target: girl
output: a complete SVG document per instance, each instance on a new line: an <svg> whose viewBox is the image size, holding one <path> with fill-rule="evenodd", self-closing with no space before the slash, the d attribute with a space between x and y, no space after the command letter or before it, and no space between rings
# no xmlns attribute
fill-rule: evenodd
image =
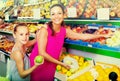
<svg viewBox="0 0 120 81"><path fill-rule="evenodd" d="M12 49L12 51L10 55L10 70L9 75L10 81L30 81L30 75L28 75L40 65L42 65L38 63L34 63L36 64L30 68L29 67L29 58L26 54L26 51L27 47L31 46L32 45L36 42L36 39L32 40L33 41L28 41L29 39L29 34L28 27L24 24L19 24L14 27L13 36L15 39L15 43Z"/></svg>

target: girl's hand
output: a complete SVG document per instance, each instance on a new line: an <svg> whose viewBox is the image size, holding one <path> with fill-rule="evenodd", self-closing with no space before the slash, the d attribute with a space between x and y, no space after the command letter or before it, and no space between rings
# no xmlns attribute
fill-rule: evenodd
<svg viewBox="0 0 120 81"><path fill-rule="evenodd" d="M40 63L39 63L34 60L34 64L37 66L42 65L44 62L44 58L43 61Z"/></svg>

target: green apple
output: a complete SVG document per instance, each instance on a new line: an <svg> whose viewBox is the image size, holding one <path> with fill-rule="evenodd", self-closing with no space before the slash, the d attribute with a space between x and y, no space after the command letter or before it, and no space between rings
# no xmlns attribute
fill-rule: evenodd
<svg viewBox="0 0 120 81"><path fill-rule="evenodd" d="M36 56L35 58L35 62L40 63L44 62L43 61L43 57L41 56Z"/></svg>
<svg viewBox="0 0 120 81"><path fill-rule="evenodd" d="M10 81L8 78L4 77L0 77L0 81Z"/></svg>

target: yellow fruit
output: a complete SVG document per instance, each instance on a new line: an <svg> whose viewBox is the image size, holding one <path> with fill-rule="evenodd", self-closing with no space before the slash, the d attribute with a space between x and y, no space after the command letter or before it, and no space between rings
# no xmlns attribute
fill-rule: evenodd
<svg viewBox="0 0 120 81"><path fill-rule="evenodd" d="M81 66L83 65L83 62L80 62L78 63L80 67Z"/></svg>
<svg viewBox="0 0 120 81"><path fill-rule="evenodd" d="M79 56L75 56L77 55L73 56L76 60L79 60Z"/></svg>
<svg viewBox="0 0 120 81"><path fill-rule="evenodd" d="M112 73L111 68L105 68L104 70L107 75L111 74L110 73L111 71Z"/></svg>
<svg viewBox="0 0 120 81"><path fill-rule="evenodd" d="M84 64L84 57L79 57L81 58L77 61L82 64L83 62Z"/></svg>
<svg viewBox="0 0 120 81"><path fill-rule="evenodd" d="M75 71L75 69L71 68L70 71L72 73L76 72Z"/></svg>
<svg viewBox="0 0 120 81"><path fill-rule="evenodd" d="M57 65L56 69L58 70L56 71L60 71L62 67L60 66L62 65Z"/></svg>
<svg viewBox="0 0 120 81"><path fill-rule="evenodd" d="M86 61L82 64L85 64L83 66L85 67L89 65L89 63L90 62Z"/></svg>
<svg viewBox="0 0 120 81"><path fill-rule="evenodd" d="M68 70L64 67L62 67L62 73L65 74Z"/></svg>
<svg viewBox="0 0 120 81"><path fill-rule="evenodd" d="M68 70L66 74L68 77L71 76L72 73L69 71Z"/></svg>

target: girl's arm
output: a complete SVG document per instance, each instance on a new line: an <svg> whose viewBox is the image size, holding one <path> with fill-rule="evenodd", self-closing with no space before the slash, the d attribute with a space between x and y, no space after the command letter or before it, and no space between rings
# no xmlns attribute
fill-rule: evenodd
<svg viewBox="0 0 120 81"><path fill-rule="evenodd" d="M24 62L23 55L18 51L16 52L14 53L16 54L12 54L13 56L14 61L15 60L18 71L18 72L20 76L20 77L24 78L28 76L32 71L38 67L38 65L39 65L41 64L35 65L32 67L26 70L24 68Z"/></svg>
<svg viewBox="0 0 120 81"><path fill-rule="evenodd" d="M71 30L72 29L67 29L66 27L66 37L70 38L71 39L76 39L80 40L78 39L84 40L97 38L102 37L110 37L112 35L101 35L91 34L87 34L77 33Z"/></svg>
<svg viewBox="0 0 120 81"><path fill-rule="evenodd" d="M46 48L47 42L48 33L46 29L47 28L41 28L41 29L37 34L38 50L40 55L44 57L44 59L45 59L56 64L59 64L69 69L70 67L67 65L59 61L51 56L46 52ZM54 50L54 49L53 48L53 50Z"/></svg>

